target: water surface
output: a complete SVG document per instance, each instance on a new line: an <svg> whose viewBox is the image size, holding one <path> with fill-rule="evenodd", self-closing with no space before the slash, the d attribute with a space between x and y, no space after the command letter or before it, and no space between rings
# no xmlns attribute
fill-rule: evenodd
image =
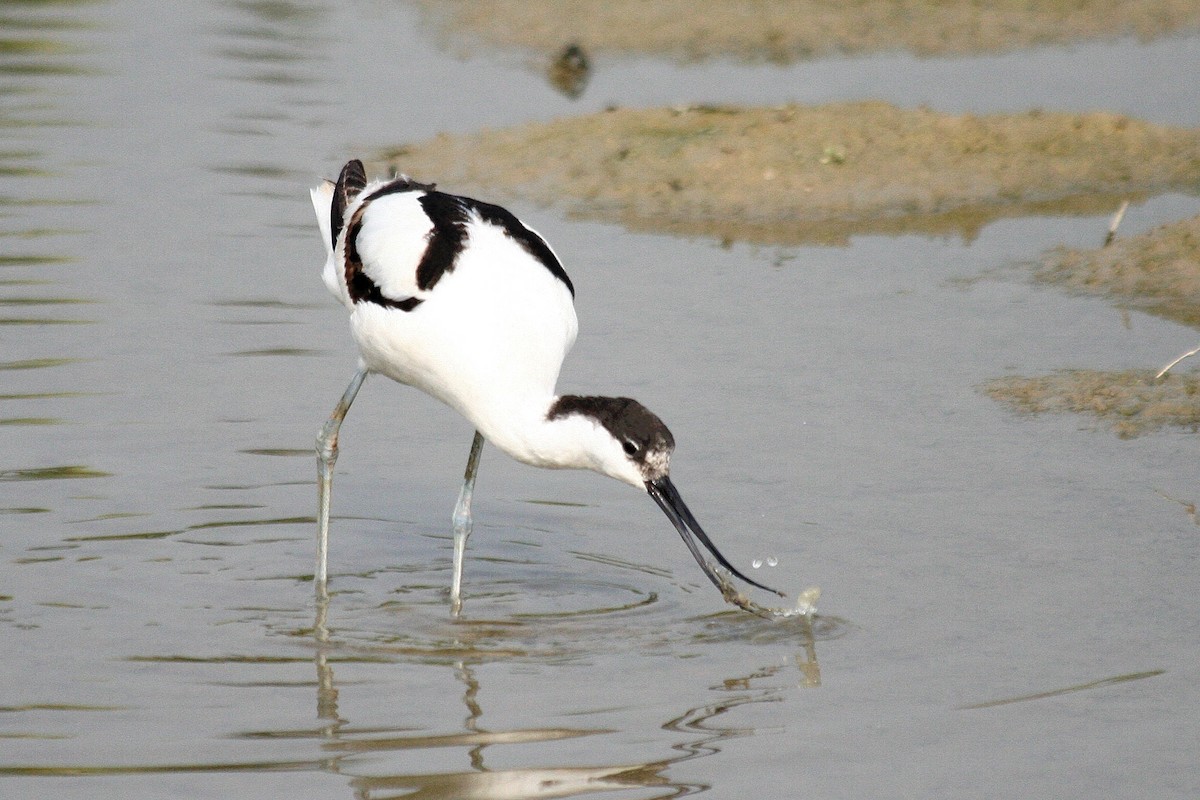
<svg viewBox="0 0 1200 800"><path fill-rule="evenodd" d="M119 1L13 4L0 13L7 46L0 56L0 531L0 794L16 797L669 797L702 792L712 797L1195 797L1198 642L1194 435L1172 431L1124 441L1070 417L1022 418L994 404L976 387L1003 373L1157 366L1195 342L1194 330L1031 283L1025 265L1050 246L1098 244L1106 218L1034 217L993 222L971 240L913 235L854 237L847 247L771 248L642 234L517 207L558 248L576 284L582 335L562 374L567 390L635 395L666 418L679 442L673 476L693 508L737 565L777 558L754 574L789 588L823 587L822 612L810 629L728 611L649 500L595 475L537 472L485 450L460 623L448 618L449 515L472 434L465 421L413 391L371 378L344 426L334 505L330 606L312 600L313 437L355 368L344 318L317 278L322 256L305 189L349 158L426 136L621 105L703 101L783 103L873 97L953 111L1112 108L1164 123L1200 125L1197 38L1088 45L974 59L840 58L782 68L716 62L686 67L647 58L602 64L580 101L562 98L526 60L503 53L451 56L407 5L211 2L179 5ZM1131 209L1122 229L1133 232L1198 211L1196 199L1166 195Z"/></svg>

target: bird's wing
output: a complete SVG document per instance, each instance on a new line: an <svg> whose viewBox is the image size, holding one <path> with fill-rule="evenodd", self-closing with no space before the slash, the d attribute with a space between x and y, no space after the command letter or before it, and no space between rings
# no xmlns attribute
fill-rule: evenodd
<svg viewBox="0 0 1200 800"><path fill-rule="evenodd" d="M398 302L411 298L421 299L427 294L418 283L418 269L431 245L433 224L420 203L421 191L404 191L377 197L351 212L345 235L348 262L360 264L358 268L364 278L376 287L382 300Z"/></svg>

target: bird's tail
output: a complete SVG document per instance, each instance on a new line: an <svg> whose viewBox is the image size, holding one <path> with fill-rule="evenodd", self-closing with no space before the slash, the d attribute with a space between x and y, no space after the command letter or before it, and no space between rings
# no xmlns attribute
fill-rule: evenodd
<svg viewBox="0 0 1200 800"><path fill-rule="evenodd" d="M336 183L326 180L320 186L310 190L310 195L317 218L319 228L327 250L327 259L322 275L323 280L330 292L348 307L352 308L353 304L347 290L345 274L335 266L335 253L345 220L345 214L352 203L367 185L364 167L361 161L354 159L345 164Z"/></svg>
<svg viewBox="0 0 1200 800"><path fill-rule="evenodd" d="M334 195L335 185L332 181L324 180L320 186L309 190L321 235L329 256L333 255L333 244L331 230L331 211Z"/></svg>

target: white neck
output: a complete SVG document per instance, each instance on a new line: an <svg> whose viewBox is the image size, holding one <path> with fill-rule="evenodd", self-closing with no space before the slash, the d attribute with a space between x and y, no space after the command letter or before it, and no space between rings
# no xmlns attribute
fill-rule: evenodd
<svg viewBox="0 0 1200 800"><path fill-rule="evenodd" d="M548 413L558 397L551 396L511 403L506 407L494 406L484 409L474 409L471 415L462 410L487 440L517 461L539 467L555 469L588 469L611 477L639 488L643 487L643 479L631 466L611 434L592 418L575 413L549 420Z"/></svg>

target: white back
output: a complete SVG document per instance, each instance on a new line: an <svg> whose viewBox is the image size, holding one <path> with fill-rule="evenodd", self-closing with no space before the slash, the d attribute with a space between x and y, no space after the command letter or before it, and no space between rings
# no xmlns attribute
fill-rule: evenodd
<svg viewBox="0 0 1200 800"><path fill-rule="evenodd" d="M364 363L371 370L424 391L461 412L491 442L522 461L532 458L530 436L544 435L545 414L553 398L562 361L576 339L578 324L569 287L502 228L470 215L463 249L431 289L419 289L416 272L432 239L433 224L419 201L422 191L397 192L373 199L362 212L354 242L363 272L389 299L415 298L422 301L409 311L368 301L354 303L346 285L345 254L349 224L367 197L385 182L371 183L347 206L336 248L330 244L330 214L335 186L328 182L310 192L328 252L323 277L328 288L351 312L351 328Z"/></svg>

